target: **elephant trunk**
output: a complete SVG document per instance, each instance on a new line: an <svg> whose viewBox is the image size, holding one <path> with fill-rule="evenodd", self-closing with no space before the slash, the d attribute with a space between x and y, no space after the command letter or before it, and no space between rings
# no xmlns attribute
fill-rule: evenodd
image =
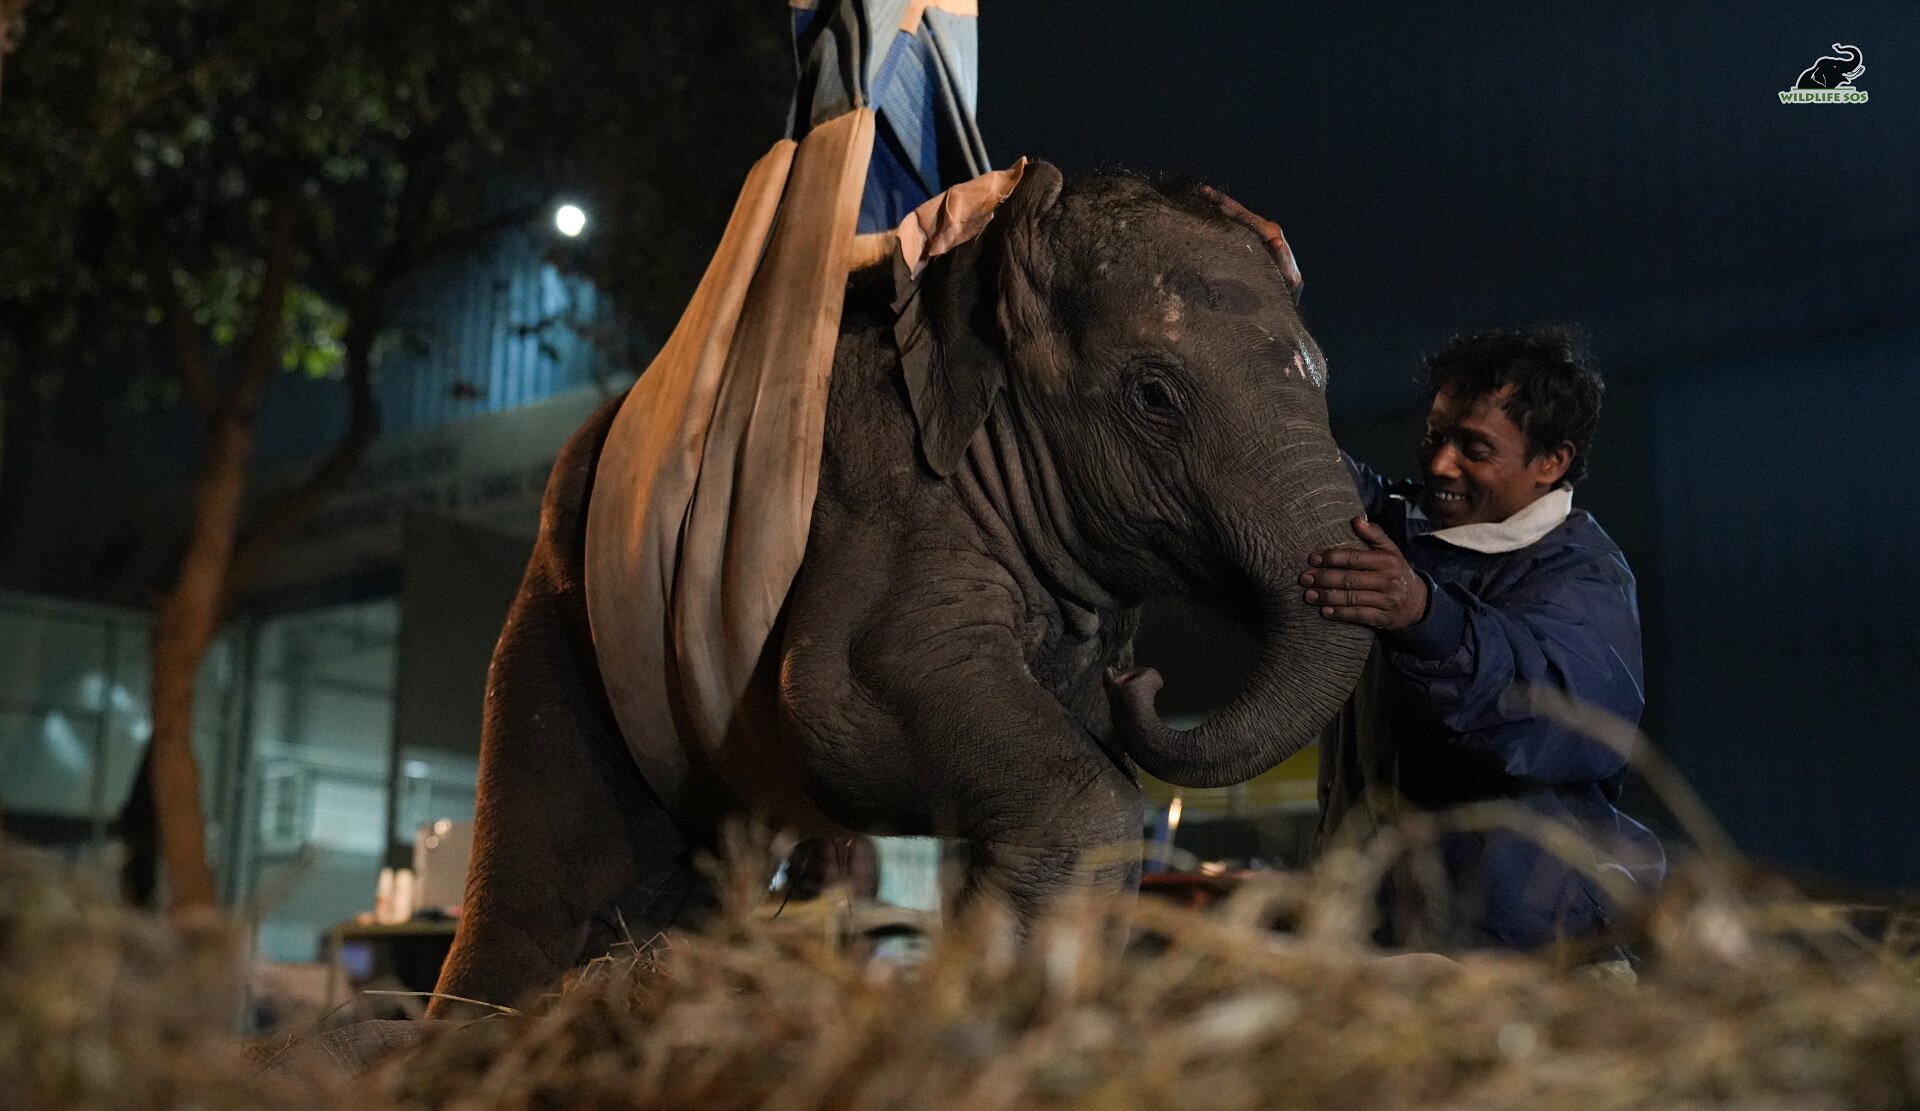
<svg viewBox="0 0 1920 1111"><path fill-rule="evenodd" d="M1233 703L1188 731L1174 730L1160 718L1153 704L1162 677L1150 667L1110 671L1106 677L1117 744L1147 773L1172 784L1191 787L1226 786L1252 778L1302 749L1339 710L1356 682L1371 647L1372 635L1367 629L1326 619L1305 602L1296 579L1312 550L1356 542L1348 522L1360 511L1349 474L1324 427L1313 430L1289 450L1285 501L1298 515L1287 523L1281 551L1267 554L1275 565L1251 569L1261 649L1253 674Z"/></svg>
<svg viewBox="0 0 1920 1111"><path fill-rule="evenodd" d="M1849 45L1834 44L1834 48L1842 53L1844 62L1849 68L1843 75L1844 79L1851 80L1861 75L1864 71L1864 67L1861 63L1863 55L1858 47Z"/></svg>

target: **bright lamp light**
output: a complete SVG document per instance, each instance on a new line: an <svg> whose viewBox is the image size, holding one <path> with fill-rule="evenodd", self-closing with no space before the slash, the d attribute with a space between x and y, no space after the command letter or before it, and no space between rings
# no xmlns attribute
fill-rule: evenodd
<svg viewBox="0 0 1920 1111"><path fill-rule="evenodd" d="M581 208L573 204L564 204L555 209L554 222L558 232L568 237L577 237L582 233L587 222L587 216Z"/></svg>

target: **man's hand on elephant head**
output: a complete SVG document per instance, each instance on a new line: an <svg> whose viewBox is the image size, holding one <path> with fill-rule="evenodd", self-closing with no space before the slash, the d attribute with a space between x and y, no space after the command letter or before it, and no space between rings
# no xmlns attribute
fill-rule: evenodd
<svg viewBox="0 0 1920 1111"><path fill-rule="evenodd" d="M1310 568L1299 576L1307 603L1317 605L1324 618L1386 631L1418 624L1426 615L1429 598L1426 580L1413 569L1397 547L1379 526L1362 516L1351 521L1355 534L1368 546L1364 549L1326 548L1309 555Z"/></svg>

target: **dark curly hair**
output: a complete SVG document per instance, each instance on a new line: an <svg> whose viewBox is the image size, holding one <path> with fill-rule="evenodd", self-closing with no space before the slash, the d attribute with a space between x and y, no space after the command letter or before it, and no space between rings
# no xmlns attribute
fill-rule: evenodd
<svg viewBox="0 0 1920 1111"><path fill-rule="evenodd" d="M1549 452L1562 443L1572 443L1575 453L1564 478L1572 483L1583 479L1601 408L1604 383L1592 364L1581 333L1570 326L1551 325L1522 330L1496 330L1453 338L1426 360L1431 393L1450 393L1469 403L1510 385L1514 388L1502 409L1526 437L1530 459Z"/></svg>

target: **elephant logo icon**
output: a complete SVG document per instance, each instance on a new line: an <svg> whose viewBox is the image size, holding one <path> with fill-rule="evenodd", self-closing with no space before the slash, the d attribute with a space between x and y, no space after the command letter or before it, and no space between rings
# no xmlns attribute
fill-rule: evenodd
<svg viewBox="0 0 1920 1111"><path fill-rule="evenodd" d="M1836 43L1831 46L1836 55L1823 55L1800 73L1793 87L1779 94L1782 103L1865 103L1868 99L1867 92L1854 88L1853 81L1866 70L1861 49L1856 46Z"/></svg>
<svg viewBox="0 0 1920 1111"><path fill-rule="evenodd" d="M1823 56L1801 73L1794 87L1799 90L1816 89L1832 89L1850 87L1853 80L1861 75L1866 68L1862 59L1862 53L1857 46L1836 44L1831 48L1843 56Z"/></svg>

